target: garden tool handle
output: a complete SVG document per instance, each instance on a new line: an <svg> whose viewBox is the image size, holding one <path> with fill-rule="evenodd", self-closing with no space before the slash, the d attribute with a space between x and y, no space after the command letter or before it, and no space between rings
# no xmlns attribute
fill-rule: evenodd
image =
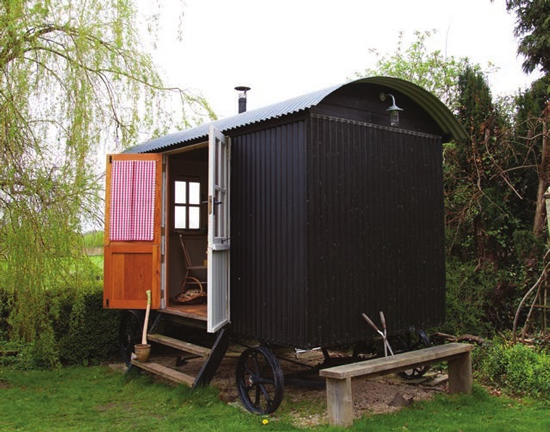
<svg viewBox="0 0 550 432"><path fill-rule="evenodd" d="M365 313L362 313L362 316L373 329L378 332L381 333L377 326L374 323Z"/></svg>
<svg viewBox="0 0 550 432"><path fill-rule="evenodd" d="M147 290L146 292L147 298L147 303L146 312L142 336L142 344L147 344L147 335L148 323L151 305L151 290Z"/></svg>
<svg viewBox="0 0 550 432"><path fill-rule="evenodd" d="M385 317L383 311L380 311L379 313L382 325L383 330L386 332L386 322Z"/></svg>

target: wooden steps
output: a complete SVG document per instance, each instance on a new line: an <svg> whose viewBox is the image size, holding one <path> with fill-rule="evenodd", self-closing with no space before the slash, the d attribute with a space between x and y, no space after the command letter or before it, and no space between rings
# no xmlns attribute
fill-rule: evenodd
<svg viewBox="0 0 550 432"><path fill-rule="evenodd" d="M158 334L149 334L147 337L149 341L155 342L164 345L172 347L182 351L195 354L204 357L208 356L210 354L211 350L207 348L177 339L169 337L164 335Z"/></svg>
<svg viewBox="0 0 550 432"><path fill-rule="evenodd" d="M140 362L135 359L132 360L131 365L160 376L173 382L185 384L194 388L208 385L211 381L228 348L228 332L223 329L217 333L215 342L211 348L205 347L158 333L148 334L148 341L168 346L184 352L193 354L205 358L204 362L199 372L195 377L178 371L169 367L153 362ZM185 334L184 330L181 334Z"/></svg>
<svg viewBox="0 0 550 432"><path fill-rule="evenodd" d="M132 365L140 368L149 372L160 376L174 382L178 383L185 384L191 387L195 384L195 377L182 373L170 368L157 363L144 362L140 362L134 359L132 361Z"/></svg>

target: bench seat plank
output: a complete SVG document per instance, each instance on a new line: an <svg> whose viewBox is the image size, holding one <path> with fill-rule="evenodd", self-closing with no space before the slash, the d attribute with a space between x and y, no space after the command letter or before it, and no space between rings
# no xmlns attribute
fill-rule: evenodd
<svg viewBox="0 0 550 432"><path fill-rule="evenodd" d="M444 345L436 346L414 351L397 354L392 357L380 358L358 362L350 364L320 370L320 376L328 378L342 379L365 375L373 375L382 372L396 371L405 370L414 366L449 360L454 357L462 355L472 350L474 346L460 343L452 343Z"/></svg>

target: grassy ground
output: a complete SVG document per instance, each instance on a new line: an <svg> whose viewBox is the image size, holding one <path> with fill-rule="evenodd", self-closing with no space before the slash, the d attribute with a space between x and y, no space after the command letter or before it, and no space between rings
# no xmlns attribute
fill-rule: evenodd
<svg viewBox="0 0 550 432"><path fill-rule="evenodd" d="M107 367L73 367L55 371L19 371L3 368L0 373L0 430L47 431L63 430L94 431L149 431L153 430L172 431L289 431L300 430L292 424L291 416L286 409L270 418L254 416L234 406L221 402L215 389L209 388L192 393L184 386L174 387L154 382L147 376L132 374L128 377ZM489 396L483 389L477 387L471 396L440 396L429 402L416 404L395 414L367 417L357 421L349 430L404 431L550 431L550 405L539 402L523 402ZM322 426L311 430L331 431L340 429Z"/></svg>
<svg viewBox="0 0 550 432"><path fill-rule="evenodd" d="M439 395L432 401L416 404L412 408L401 411L393 415L385 415L362 419L355 423L356 430L397 431L461 431L465 432L492 431L498 432L527 431L550 431L550 404L536 401L519 401L501 397L492 397L482 388L475 385L473 394L469 396L445 395Z"/></svg>

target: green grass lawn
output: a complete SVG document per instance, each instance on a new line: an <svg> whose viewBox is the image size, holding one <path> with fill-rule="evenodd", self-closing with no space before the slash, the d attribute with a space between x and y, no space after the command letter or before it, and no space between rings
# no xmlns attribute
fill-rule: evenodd
<svg viewBox="0 0 550 432"><path fill-rule="evenodd" d="M550 431L550 403L546 402L512 400L504 397L492 397L481 386L474 386L473 394L468 396L454 395L439 395L430 401L416 404L409 409L402 410L395 414L375 416L370 418L363 418L354 424L355 430L394 431L461 431L465 432L490 431L500 432L513 431Z"/></svg>
<svg viewBox="0 0 550 432"><path fill-rule="evenodd" d="M0 430L46 431L59 430L98 431L152 431L287 431L304 430L294 427L288 409L280 410L263 425L264 417L254 416L233 405L228 405L220 401L215 387L192 392L184 386L173 387L152 381L147 375L131 374L127 377L121 372L102 366L98 367L74 367L53 371L19 371L4 367L0 372ZM420 403L394 414L373 416L357 420L349 430L360 431L550 431L550 404L532 401L518 401L490 396L481 387L476 387L471 396L438 396L432 401ZM341 430L325 426L319 426L310 430Z"/></svg>

